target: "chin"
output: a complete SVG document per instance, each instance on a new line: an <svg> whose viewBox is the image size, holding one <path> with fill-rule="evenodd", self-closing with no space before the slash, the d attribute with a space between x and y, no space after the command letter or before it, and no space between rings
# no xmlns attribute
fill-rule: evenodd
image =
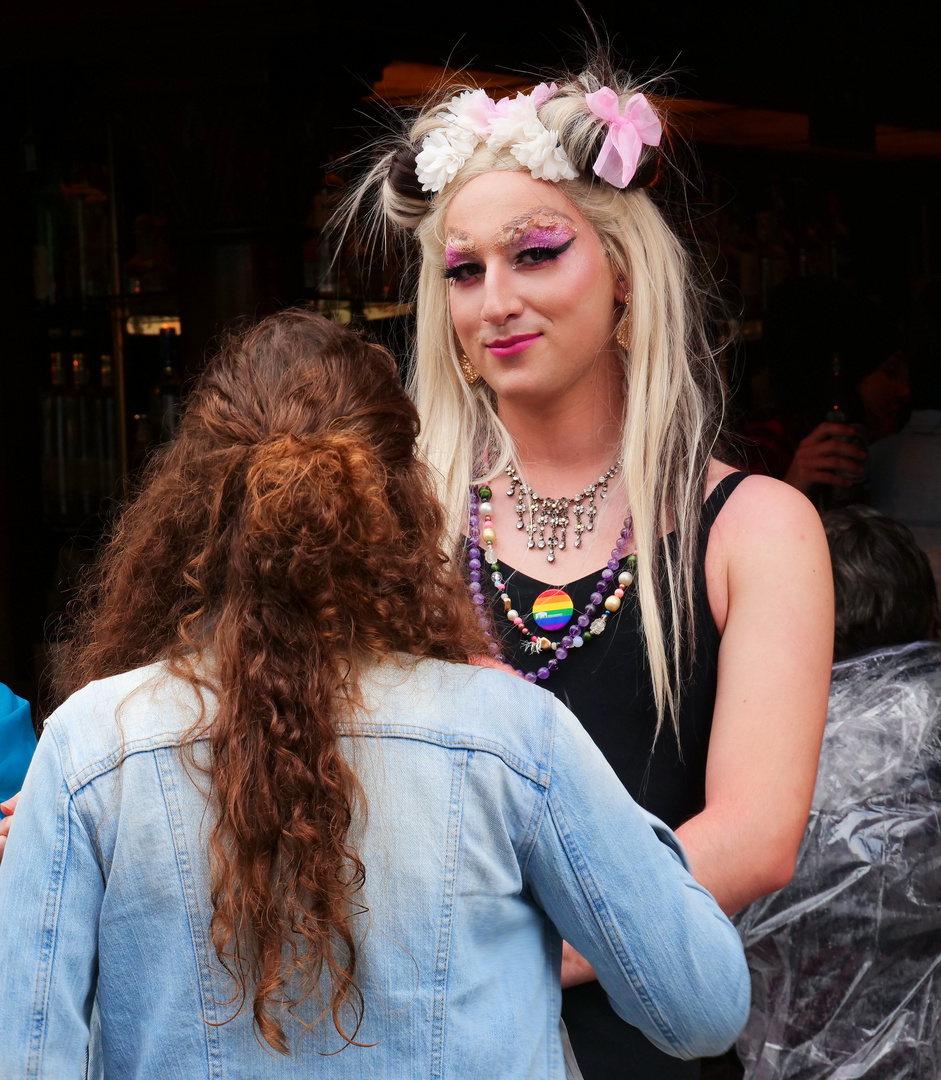
<svg viewBox="0 0 941 1080"><path fill-rule="evenodd" d="M506 380L502 381L496 380L500 385L491 385L499 401L509 404L533 406L550 403L558 397L557 389L547 387L537 378L528 378L514 381Z"/></svg>

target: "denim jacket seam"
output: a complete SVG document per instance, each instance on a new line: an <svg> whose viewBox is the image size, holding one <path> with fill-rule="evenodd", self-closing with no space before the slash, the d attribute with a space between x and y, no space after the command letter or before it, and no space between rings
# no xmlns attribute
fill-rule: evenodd
<svg viewBox="0 0 941 1080"><path fill-rule="evenodd" d="M550 816L597 925L605 937L612 956L616 957L634 992L650 1019L657 1027L664 1040L677 1049L682 1049L669 1026L665 1023L645 984L638 976L633 964L624 951L620 938L612 935L613 922L607 913L607 906L581 851L568 826L562 799L550 791L547 803Z"/></svg>
<svg viewBox="0 0 941 1080"><path fill-rule="evenodd" d="M430 1075L433 1080L442 1080L444 1073L446 1035L447 989L454 911L454 900L458 870L463 818L464 788L469 752L463 748L452 769L444 881L435 968L432 1010L432 1038L430 1060Z"/></svg>
<svg viewBox="0 0 941 1080"><path fill-rule="evenodd" d="M453 733L415 725L366 723L357 725L341 732L349 737L414 739L435 744L449 750L490 753L499 758L511 769L542 787L549 787L549 773L538 765L515 754L500 743L487 739L473 738L463 733Z"/></svg>
<svg viewBox="0 0 941 1080"><path fill-rule="evenodd" d="M159 750L179 747L183 745L185 731L181 730L175 733L168 733L131 740L92 760L83 764L65 777L71 795L75 795L84 787L117 768L126 760L136 754L154 752Z"/></svg>
<svg viewBox="0 0 941 1080"><path fill-rule="evenodd" d="M347 737L388 738L415 739L435 744L447 749L487 752L499 757L509 768L544 788L549 786L550 770L515 753L502 744L493 740L474 738L462 733L456 733L415 725L365 723L341 727L340 734ZM186 729L130 740L87 762L68 774L67 781L71 793L75 794L79 789L117 767L130 756L183 745Z"/></svg>
<svg viewBox="0 0 941 1080"><path fill-rule="evenodd" d="M42 945L34 983L33 1004L28 1045L26 1077L38 1077L41 1072L47 1025L45 1021L53 977L59 917L68 851L68 833L71 817L68 812L72 799L64 778L57 797L64 800L66 813L56 814L56 841L50 873L49 886L45 893L42 910ZM62 767L62 746L53 732L53 741Z"/></svg>
<svg viewBox="0 0 941 1080"><path fill-rule="evenodd" d="M546 744L544 748L541 772L548 780L547 784L541 786L541 797L534 800L530 822L527 828L521 848L520 867L525 880L529 863L545 819L551 782L556 718L556 713L553 707L554 701L550 699L546 704L545 712L549 714L545 718Z"/></svg>
<svg viewBox="0 0 941 1080"><path fill-rule="evenodd" d="M172 749L165 746L156 748L153 759L158 782L163 795L184 904L189 925L206 1040L207 1061L210 1078L221 1078L223 1074L218 1024L208 965L200 962L200 955L209 960L209 946L200 917L197 891L194 884L190 854L186 844L182 813L177 797L178 792L177 779L172 768L165 768L158 751Z"/></svg>

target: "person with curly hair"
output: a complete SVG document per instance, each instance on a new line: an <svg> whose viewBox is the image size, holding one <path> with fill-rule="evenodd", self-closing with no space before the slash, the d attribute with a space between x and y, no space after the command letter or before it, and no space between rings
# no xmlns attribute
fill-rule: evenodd
<svg viewBox="0 0 941 1080"><path fill-rule="evenodd" d="M218 1077L559 1077L567 1071L559 976L563 935L590 960L620 1013L671 1054L691 1056L728 1046L748 1015L748 978L738 937L709 894L691 878L673 833L635 804L573 716L556 699L508 672L467 662L487 645L458 563L445 550L444 517L415 444L419 420L386 351L310 313L289 310L231 337L199 378L173 441L158 453L92 573L58 679L63 704L48 718L16 810L0 872L0 965L9 986L0 1035L0 1077L145 1076L173 1080Z"/></svg>

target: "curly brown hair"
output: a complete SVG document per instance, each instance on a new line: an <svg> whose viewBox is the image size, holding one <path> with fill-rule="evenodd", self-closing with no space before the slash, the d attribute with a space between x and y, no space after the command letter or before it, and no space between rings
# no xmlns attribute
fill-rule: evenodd
<svg viewBox="0 0 941 1080"><path fill-rule="evenodd" d="M60 675L60 691L71 693L88 682L162 659L177 673L218 698L208 729L211 751L210 778L216 817L209 844L212 873L212 938L218 957L235 982L240 1009L250 997L257 1029L269 1046L287 1054L290 1045L278 1016L313 998L347 1043L355 1040L365 1004L354 978L358 950L354 926L366 870L347 838L354 812L365 810L355 775L340 754L339 735L356 701L357 674L366 660L402 653L462 662L487 648L464 580L443 549L443 519L427 469L414 455L418 418L386 351L316 315L290 309L230 337L207 367L190 396L176 439L151 462L137 498L127 507L90 577ZM204 720L186 738L189 745L206 732Z"/></svg>

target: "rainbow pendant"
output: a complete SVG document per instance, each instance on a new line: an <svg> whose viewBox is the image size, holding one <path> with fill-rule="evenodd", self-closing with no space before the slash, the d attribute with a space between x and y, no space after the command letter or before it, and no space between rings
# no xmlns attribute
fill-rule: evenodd
<svg viewBox="0 0 941 1080"><path fill-rule="evenodd" d="M533 616L538 627L545 631L554 631L566 625L571 620L574 610L573 602L568 594L562 589L553 588L543 591L535 600L533 606Z"/></svg>

